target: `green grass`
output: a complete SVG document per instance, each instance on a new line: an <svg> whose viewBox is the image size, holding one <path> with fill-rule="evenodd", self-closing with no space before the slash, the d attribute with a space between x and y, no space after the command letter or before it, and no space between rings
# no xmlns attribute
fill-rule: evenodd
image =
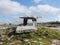
<svg viewBox="0 0 60 45"><path fill-rule="evenodd" d="M56 30L48 29L48 28L40 28L36 32L30 33L29 34L20 34L20 35L16 35L11 39L12 41L10 42L8 41L8 42L5 41L2 45L11 45L10 43L12 42L16 42L15 44L12 45L51 45L52 42L51 41L52 39L57 39L60 40L60 32ZM7 35L9 34L7 33L7 35L5 35L5 39L7 39L8 37ZM28 39L28 41L24 41L25 39ZM16 42L16 41L20 41L20 42ZM18 39L20 39L18 40ZM34 41L36 41L34 42ZM21 41L22 40L22 41Z"/></svg>

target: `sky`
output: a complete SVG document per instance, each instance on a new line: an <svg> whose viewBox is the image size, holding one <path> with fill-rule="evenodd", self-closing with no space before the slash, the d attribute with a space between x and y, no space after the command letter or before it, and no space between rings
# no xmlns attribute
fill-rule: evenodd
<svg viewBox="0 0 60 45"><path fill-rule="evenodd" d="M60 0L0 0L0 24L10 23L17 24L22 23L22 19L18 18L21 16L26 16L24 15L31 16L42 16L43 18L36 20L39 22L45 22L56 21L60 21Z"/></svg>

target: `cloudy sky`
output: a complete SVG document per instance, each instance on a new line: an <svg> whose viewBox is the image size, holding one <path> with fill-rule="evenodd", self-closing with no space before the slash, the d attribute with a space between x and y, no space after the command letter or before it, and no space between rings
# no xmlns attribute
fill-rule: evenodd
<svg viewBox="0 0 60 45"><path fill-rule="evenodd" d="M21 23L23 21L17 17L28 15L29 16L33 15L31 16L43 16L43 18L42 19L38 19L38 22L42 22L55 21L60 21L60 0L0 0L0 23L14 23L12 24L17 23Z"/></svg>

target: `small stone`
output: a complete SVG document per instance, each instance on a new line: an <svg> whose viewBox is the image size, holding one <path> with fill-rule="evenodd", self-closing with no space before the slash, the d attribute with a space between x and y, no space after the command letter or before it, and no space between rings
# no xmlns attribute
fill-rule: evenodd
<svg viewBox="0 0 60 45"><path fill-rule="evenodd" d="M60 40L54 39L56 40L52 40L53 43L60 44Z"/></svg>
<svg viewBox="0 0 60 45"><path fill-rule="evenodd" d="M53 45L57 45L55 44L50 44Z"/></svg>
<svg viewBox="0 0 60 45"><path fill-rule="evenodd" d="M29 41L28 43L30 43Z"/></svg>
<svg viewBox="0 0 60 45"><path fill-rule="evenodd" d="M42 43L41 41L40 43Z"/></svg>
<svg viewBox="0 0 60 45"><path fill-rule="evenodd" d="M42 38L37 38L40 40L42 40Z"/></svg>
<svg viewBox="0 0 60 45"><path fill-rule="evenodd" d="M27 42L30 40L26 39L23 41Z"/></svg>
<svg viewBox="0 0 60 45"><path fill-rule="evenodd" d="M39 44L42 45L44 44Z"/></svg>
<svg viewBox="0 0 60 45"><path fill-rule="evenodd" d="M0 44L3 44L3 42L0 42Z"/></svg>
<svg viewBox="0 0 60 45"><path fill-rule="evenodd" d="M7 39L10 40L10 38Z"/></svg>

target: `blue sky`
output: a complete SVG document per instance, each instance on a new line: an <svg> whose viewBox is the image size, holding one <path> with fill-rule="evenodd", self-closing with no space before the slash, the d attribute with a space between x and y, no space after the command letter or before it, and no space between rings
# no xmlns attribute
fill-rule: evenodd
<svg viewBox="0 0 60 45"><path fill-rule="evenodd" d="M23 22L22 21L22 20L18 18L21 16L25 16L26 15L31 16L29 15L36 16L43 16L43 18L42 19L38 19L38 22L43 22L56 21L60 21L60 0L0 0L0 24L9 23L13 23L14 24Z"/></svg>

